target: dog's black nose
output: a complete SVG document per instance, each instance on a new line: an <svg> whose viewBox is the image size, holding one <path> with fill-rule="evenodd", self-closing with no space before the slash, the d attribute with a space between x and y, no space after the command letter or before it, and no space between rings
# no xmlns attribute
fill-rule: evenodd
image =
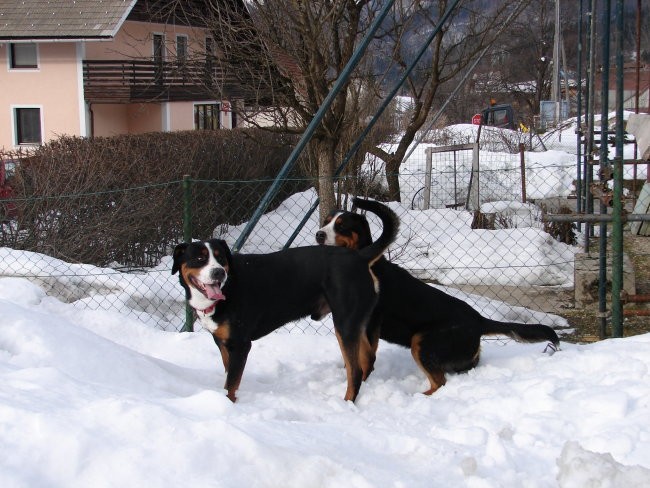
<svg viewBox="0 0 650 488"><path fill-rule="evenodd" d="M323 231L317 231L315 236L316 240L317 243L321 245L325 243L326 237L326 233Z"/></svg>
<svg viewBox="0 0 650 488"><path fill-rule="evenodd" d="M225 270L222 268L216 268L212 270L211 274L211 278L215 281L217 281L221 283L225 280L226 276Z"/></svg>

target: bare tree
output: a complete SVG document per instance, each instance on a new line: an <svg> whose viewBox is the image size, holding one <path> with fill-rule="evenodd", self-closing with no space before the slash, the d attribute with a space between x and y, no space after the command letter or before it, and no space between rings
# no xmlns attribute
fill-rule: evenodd
<svg viewBox="0 0 650 488"><path fill-rule="evenodd" d="M554 25L554 8L552 0L542 0L535 3L535 12L531 9L525 12L512 27L510 34L498 51L493 54L491 70L498 75L492 80L497 93L506 94L518 105L520 113L539 114L541 100L549 99L551 91L551 84Z"/></svg>
<svg viewBox="0 0 650 488"><path fill-rule="evenodd" d="M457 77L472 64L478 54L496 41L501 25L508 19L516 18L528 1L511 1L491 2L466 0L454 12L449 23L439 30L433 40L423 63L406 79L403 93L413 99L413 108L395 149L390 154L380 146L374 148L370 151L386 163L386 175L391 199L400 201L399 170L410 144L414 141L418 131L425 123L435 104L440 102L446 85L452 84ZM452 2L445 0L434 2L400 2L396 11L395 30L391 40L393 44L393 57L399 66L406 67L413 52L426 34L432 30ZM415 39L404 41L415 33Z"/></svg>
<svg viewBox="0 0 650 488"><path fill-rule="evenodd" d="M353 54L358 43L382 7L381 3L368 0L275 0L249 0L244 2L211 0L200 14L213 32L218 49L217 58L229 75L238 77L237 86L213 80L222 97L246 99L248 109L237 114L252 125L258 124L274 130L302 133L327 96ZM380 102L394 85L451 4L451 0L426 1L398 0L393 8L390 20L385 21L365 56L332 104L315 133L309 147L321 203L321 216L335 206L333 175L344 154L366 125ZM519 10L530 0L461 0L445 26L439 30L425 55L408 77L401 92L413 100L407 119L403 123L394 150L390 153L377 142L382 142L375 131L360 150L372 153L384 162L391 200L400 200L399 170L407 150L435 105L440 101L445 84L450 85L474 60L476 55L495 41L498 29L513 10ZM385 137L387 124L383 122L382 133Z"/></svg>

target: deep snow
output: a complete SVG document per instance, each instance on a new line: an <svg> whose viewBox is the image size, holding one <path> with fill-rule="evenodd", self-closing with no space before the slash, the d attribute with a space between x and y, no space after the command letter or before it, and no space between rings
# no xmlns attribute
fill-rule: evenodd
<svg viewBox="0 0 650 488"><path fill-rule="evenodd" d="M646 487L650 482L650 334L588 345L565 344L553 357L542 353L543 344L485 342L480 366L466 374L448 376L448 384L429 398L420 394L428 385L406 349L381 343L376 370L363 386L356 404L342 401L346 376L334 336L276 333L254 343L236 404L229 402L221 388L224 378L217 349L207 332L180 333L158 330L126 315L60 302L23 278L1 278L0 283L0 485L4 487L174 487L184 485L206 487L514 487Z"/></svg>
<svg viewBox="0 0 650 488"><path fill-rule="evenodd" d="M169 258L148 273L129 275L85 265L72 265L44 256L1 248L0 299L0 485L4 487L257 487L261 488L476 487L650 487L650 334L586 345L565 344L553 357L542 353L544 344L485 341L480 365L466 374L448 376L448 384L429 398L419 393L429 386L407 350L381 342L375 371L363 386L356 404L343 401L345 373L335 336L291 326L254 343L235 405L228 401L221 387L225 378L217 349L207 332L176 333L171 320L182 313L182 291L170 273ZM511 230L470 233L465 216L430 210L435 225L422 224L415 238L401 234L402 242L414 243L397 256L402 264L428 272L447 285L470 279L487 261L468 264L453 253L455 238L486 251L487 258L509 265L524 256L537 267L513 267L507 272L524 283L553 279L556 285L570 286L573 248L552 242L535 225L514 230L536 235L524 249L503 245L494 252L496 233L514 243ZM562 318L520 309L448 289L491 317L563 325ZM302 216L291 199L260 223L270 228ZM565 135L564 141L546 141L554 150L570 154L575 139ZM311 244L317 223L313 218L295 244ZM515 211L517 218L530 219L526 206L495 203ZM540 173L556 154L535 153ZM167 312L146 305L157 301L170 303ZM254 235L250 246L276 244ZM543 195L545 177L539 176L536 191ZM422 257L441 260L431 268ZM419 220L415 211L402 218ZM69 271L56 274L64 263Z"/></svg>

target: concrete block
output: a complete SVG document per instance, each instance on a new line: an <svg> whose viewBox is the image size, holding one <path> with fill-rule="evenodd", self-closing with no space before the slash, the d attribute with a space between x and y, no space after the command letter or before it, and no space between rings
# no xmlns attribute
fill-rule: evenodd
<svg viewBox="0 0 650 488"><path fill-rule="evenodd" d="M598 305L599 271L599 254L576 253L575 257L574 276L575 304L575 308L583 308L589 306ZM635 277L634 270L628 255L623 253L623 280L622 289L627 293L631 295L636 294ZM611 285L612 255L608 253L607 258L607 302L611 303Z"/></svg>
<svg viewBox="0 0 650 488"><path fill-rule="evenodd" d="M634 214L646 214L650 213L650 183L645 182L642 188L633 211ZM640 222L631 222L630 225L631 232L635 235L650 236L650 222L646 221L644 222L638 221Z"/></svg>

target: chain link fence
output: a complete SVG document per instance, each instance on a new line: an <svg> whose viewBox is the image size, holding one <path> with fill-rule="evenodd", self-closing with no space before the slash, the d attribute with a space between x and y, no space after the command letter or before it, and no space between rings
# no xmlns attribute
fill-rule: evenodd
<svg viewBox="0 0 650 488"><path fill-rule="evenodd" d="M388 251L388 257L415 275L468 302L484 315L500 320L548 324L556 328L569 327L565 312L573 308L574 262L579 236L574 224L565 224L561 230L550 228L542 222L542 211L572 208L574 160L569 155L543 158L537 153L480 151L469 143L443 149L422 143L400 170L400 202L388 202L402 220L398 238ZM183 241L184 225L195 239L218 237L233 245L273 180L268 179L228 181L189 178L150 185L86 193L3 200L16 210L0 224L0 277L25 278L43 287L50 296L85 307L130 315L143 322L165 330L181 330L185 324L184 293L176 276L171 276L171 252L176 244ZM311 179L297 178L286 181L240 251L246 253L266 253L281 250L318 196ZM312 245L319 225L317 211L304 224L292 246ZM386 183L381 168L368 168L355 178L364 180L363 188L380 188ZM288 331L313 331L320 334L331 333L331 323L306 320L287 326ZM374 237L381 232L379 219L368 215ZM346 206L352 195L340 194L341 206Z"/></svg>

